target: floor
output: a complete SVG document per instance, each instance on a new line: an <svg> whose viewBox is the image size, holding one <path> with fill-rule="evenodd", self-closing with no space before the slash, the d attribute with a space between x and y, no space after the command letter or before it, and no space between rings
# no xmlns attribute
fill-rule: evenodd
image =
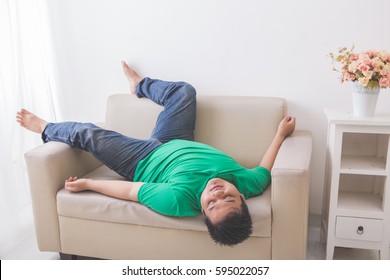
<svg viewBox="0 0 390 280"><path fill-rule="evenodd" d="M0 259L5 260L54 260L59 259L58 253L42 252L39 251L36 243L33 223L25 225L21 230L19 234L16 235L6 242L0 245ZM320 216L316 215L311 215L309 218L308 247L307 260L321 260L325 259L325 245L320 242ZM352 260L358 259L363 260L377 260L379 257L378 251L354 249L342 248L336 248L335 250L334 259L343 260L341 259Z"/></svg>

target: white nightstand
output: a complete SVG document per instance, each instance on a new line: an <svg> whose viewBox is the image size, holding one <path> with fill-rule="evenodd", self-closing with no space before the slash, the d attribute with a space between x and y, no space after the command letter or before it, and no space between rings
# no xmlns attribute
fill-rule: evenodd
<svg viewBox="0 0 390 280"><path fill-rule="evenodd" d="M390 221L390 126L390 115L377 116L369 118L357 118L349 113L335 110L324 110L328 120L328 132L324 199L322 225L322 240L327 242L326 249L326 259L333 259L334 247L346 247L379 250L381 259L389 259Z"/></svg>

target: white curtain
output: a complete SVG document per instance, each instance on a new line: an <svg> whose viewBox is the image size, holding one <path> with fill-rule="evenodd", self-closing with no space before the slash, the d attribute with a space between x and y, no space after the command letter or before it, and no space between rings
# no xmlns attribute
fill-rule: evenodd
<svg viewBox="0 0 390 280"><path fill-rule="evenodd" d="M3 253L1 249L26 228L32 226L32 211L26 170L23 156L26 151L42 143L38 135L21 128L16 122L15 115L20 108L26 108L51 121L55 121L58 110L56 105L55 86L53 71L53 58L48 21L47 4L45 0L0 0L0 147L0 241L0 258Z"/></svg>

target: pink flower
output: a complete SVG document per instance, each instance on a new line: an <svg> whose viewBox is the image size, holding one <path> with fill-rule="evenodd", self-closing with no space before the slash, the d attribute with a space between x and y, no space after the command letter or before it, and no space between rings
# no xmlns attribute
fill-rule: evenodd
<svg viewBox="0 0 390 280"><path fill-rule="evenodd" d="M375 68L379 66L378 62L375 60L371 60L371 63L370 63L373 68Z"/></svg>
<svg viewBox="0 0 390 280"><path fill-rule="evenodd" d="M362 72L365 72L369 70L369 66L363 63L360 63L357 68Z"/></svg>
<svg viewBox="0 0 390 280"><path fill-rule="evenodd" d="M353 81L356 79L356 76L353 74L347 71L343 74L342 81L342 82L350 80Z"/></svg>
<svg viewBox="0 0 390 280"><path fill-rule="evenodd" d="M371 59L365 59L361 62L366 65L370 65L372 61Z"/></svg>
<svg viewBox="0 0 390 280"><path fill-rule="evenodd" d="M350 57L352 61L353 60L354 61L359 59L359 55L354 53L352 53Z"/></svg>
<svg viewBox="0 0 390 280"><path fill-rule="evenodd" d="M388 76L386 75L390 74L390 72L385 69L383 69L380 71L380 75L383 76Z"/></svg>
<svg viewBox="0 0 390 280"><path fill-rule="evenodd" d="M370 50L363 53L366 54L370 57L368 58L372 58L378 55L379 52L377 51Z"/></svg>
<svg viewBox="0 0 390 280"><path fill-rule="evenodd" d="M390 87L390 79L388 78L381 78L379 81L379 86L382 87Z"/></svg>

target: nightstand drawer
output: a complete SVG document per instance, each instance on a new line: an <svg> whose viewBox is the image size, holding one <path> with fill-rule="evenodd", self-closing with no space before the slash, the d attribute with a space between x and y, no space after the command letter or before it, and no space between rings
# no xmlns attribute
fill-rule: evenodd
<svg viewBox="0 0 390 280"><path fill-rule="evenodd" d="M382 241L382 232L383 222L382 220L374 219L355 218L347 217L342 217L338 216L336 220L336 238L349 239L369 241Z"/></svg>

